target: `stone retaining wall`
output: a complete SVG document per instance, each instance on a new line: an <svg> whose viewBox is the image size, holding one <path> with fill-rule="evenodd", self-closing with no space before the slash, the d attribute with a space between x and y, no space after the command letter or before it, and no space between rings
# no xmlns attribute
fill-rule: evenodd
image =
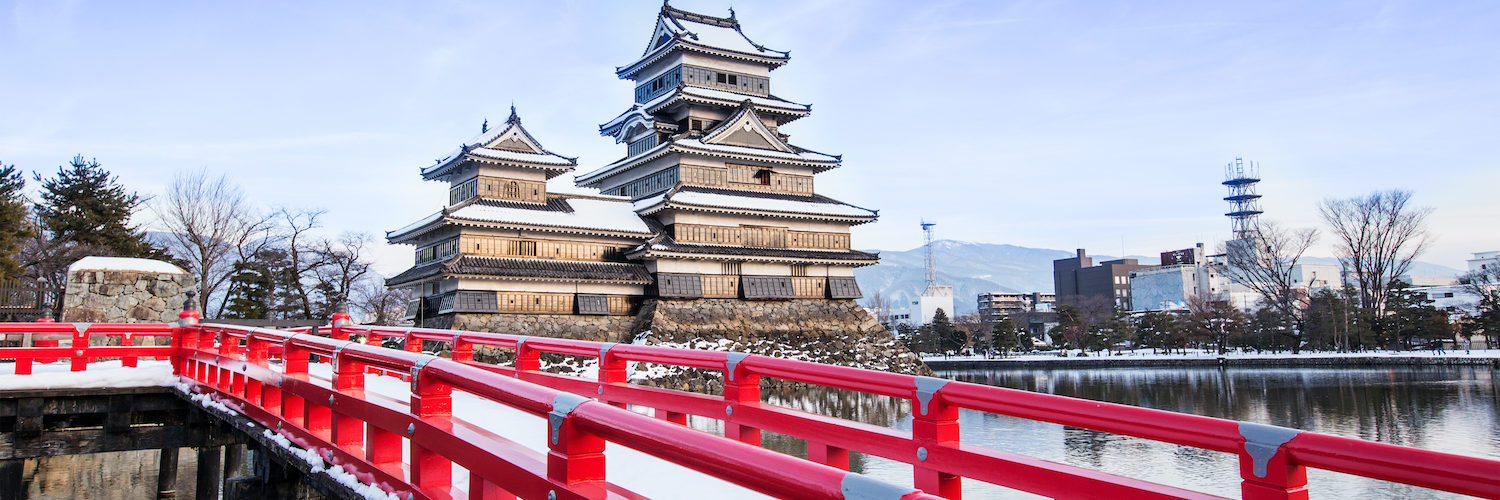
<svg viewBox="0 0 1500 500"><path fill-rule="evenodd" d="M424 327L522 335L528 335L602 342L630 342L632 326L636 318L631 316L547 315L527 314L450 314L424 321Z"/></svg>
<svg viewBox="0 0 1500 500"><path fill-rule="evenodd" d="M806 299L767 301L727 299L657 299L649 324L648 344L743 352L898 373L926 375L931 371L871 315L852 300L832 300Z"/></svg>
<svg viewBox="0 0 1500 500"><path fill-rule="evenodd" d="M68 322L167 323L176 321L186 297L186 292L194 286L195 279L187 274L160 274L132 271L103 271L83 270L69 273L65 288L61 321Z"/></svg>

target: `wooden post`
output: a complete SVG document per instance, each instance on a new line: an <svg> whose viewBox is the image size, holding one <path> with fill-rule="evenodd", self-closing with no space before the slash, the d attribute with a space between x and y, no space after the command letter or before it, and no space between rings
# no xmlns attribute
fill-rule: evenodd
<svg viewBox="0 0 1500 500"><path fill-rule="evenodd" d="M176 497L175 485L177 480L179 448L167 448L159 450L159 460L156 499L172 499Z"/></svg>
<svg viewBox="0 0 1500 500"><path fill-rule="evenodd" d="M26 498L26 485L23 480L23 475L25 459L6 459L0 461L0 498Z"/></svg>
<svg viewBox="0 0 1500 500"><path fill-rule="evenodd" d="M245 448L244 444L234 444L224 446L224 466L223 483L227 486L231 480L239 476L244 464Z"/></svg>
<svg viewBox="0 0 1500 500"><path fill-rule="evenodd" d="M219 496L222 473L222 447L199 447L197 451L196 496L197 500L217 500Z"/></svg>

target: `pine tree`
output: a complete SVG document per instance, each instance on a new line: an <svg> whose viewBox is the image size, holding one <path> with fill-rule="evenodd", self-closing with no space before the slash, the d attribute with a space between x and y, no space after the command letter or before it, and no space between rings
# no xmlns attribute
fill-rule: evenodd
<svg viewBox="0 0 1500 500"><path fill-rule="evenodd" d="M60 167L54 178L42 180L41 202L34 206L44 228L60 240L75 242L115 256L152 258L166 260L171 259L165 251L146 240L144 232L130 225L130 219L135 210L145 201L137 193L127 191L117 180L96 161L87 161L80 155L74 157L67 168Z"/></svg>
<svg viewBox="0 0 1500 500"><path fill-rule="evenodd" d="M22 244L31 233L32 227L24 193L25 180L13 164L6 166L0 163L0 280L9 280L18 278L23 272L20 262L19 254Z"/></svg>
<svg viewBox="0 0 1500 500"><path fill-rule="evenodd" d="M240 319L268 319L275 287L274 276L263 266L255 262L238 261L233 265L234 273L229 282L228 300L221 314L223 318Z"/></svg>

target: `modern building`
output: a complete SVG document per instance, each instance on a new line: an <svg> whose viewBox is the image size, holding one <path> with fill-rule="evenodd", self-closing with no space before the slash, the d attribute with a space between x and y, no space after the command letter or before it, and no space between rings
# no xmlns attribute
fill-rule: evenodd
<svg viewBox="0 0 1500 500"><path fill-rule="evenodd" d="M990 292L977 295L978 311L981 321L992 323L999 321L1002 317L1025 313L1053 311L1056 301L1056 294L1038 292L1024 293L1000 292Z"/></svg>
<svg viewBox="0 0 1500 500"><path fill-rule="evenodd" d="M1084 249L1077 249L1077 255L1071 258L1054 260L1054 288L1058 305L1073 304L1096 298L1108 299L1117 307L1131 308L1130 272L1150 266L1139 264L1138 259L1119 259L1101 262L1095 265Z"/></svg>
<svg viewBox="0 0 1500 500"><path fill-rule="evenodd" d="M878 256L850 248L850 227L875 221L878 213L816 194L815 175L841 166L842 158L793 145L783 127L809 114L811 108L773 95L771 72L790 61L788 55L750 40L736 19L701 15L663 5L642 56L616 70L617 76L635 83L634 103L598 129L624 146L624 157L574 178L576 186L596 190L586 194L550 192L546 181L574 170L578 160L545 149L523 126L514 109L503 127L482 132L421 172L424 179L450 183L449 201L440 211L387 235L389 243L416 245L416 265L387 282L419 292L409 315L427 325L453 326L453 314L631 315L644 300L667 298L753 300L812 299L843 300L861 297L852 269L878 263Z"/></svg>

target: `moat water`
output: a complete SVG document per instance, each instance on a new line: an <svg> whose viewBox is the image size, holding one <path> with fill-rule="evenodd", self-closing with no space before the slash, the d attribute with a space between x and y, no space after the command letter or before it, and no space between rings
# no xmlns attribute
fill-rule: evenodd
<svg viewBox="0 0 1500 500"><path fill-rule="evenodd" d="M1500 377L1489 367L1384 368L1288 369L1151 368L984 370L941 371L937 375L954 380L1223 418L1272 424L1340 436L1500 460ZM1235 455L972 411L960 412L961 437L964 442L1217 495L1238 497L1240 479ZM1333 472L1309 469L1309 490L1312 498L1443 498L1460 496ZM909 430L912 419L904 407L888 400L855 403L818 392L784 399L809 410ZM851 469L899 484L911 485L910 465L857 454L851 458ZM1027 498L1031 495L967 479L963 487L967 498ZM800 441L772 435L766 445L794 454L806 453Z"/></svg>

